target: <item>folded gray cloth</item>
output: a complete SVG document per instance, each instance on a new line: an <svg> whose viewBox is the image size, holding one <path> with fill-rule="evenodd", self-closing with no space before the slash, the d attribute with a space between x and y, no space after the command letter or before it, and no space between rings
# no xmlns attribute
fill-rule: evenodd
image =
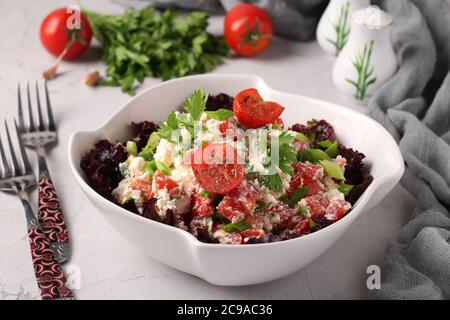
<svg viewBox="0 0 450 320"><path fill-rule="evenodd" d="M393 41L400 63L400 67L395 75L376 92L369 102L369 114L385 126L398 141L406 164L406 171L400 183L418 200L410 222L403 227L387 247L385 261L382 271L383 277L380 290L370 291L370 297L377 299L450 299L450 99L450 7L446 0L384 0L375 2L394 16Z"/></svg>
<svg viewBox="0 0 450 320"><path fill-rule="evenodd" d="M268 11L272 18L274 26L274 30L277 35L291 39L301 41L311 40L314 36L315 32L315 28L322 13L326 6L328 1L324 0L254 0L250 1L245 1L254 3ZM142 7L148 5L154 6L160 8L175 8L187 10L194 10L199 9L217 13L225 10L229 10L239 3L244 1L234 0L114 0L115 2L134 7Z"/></svg>
<svg viewBox="0 0 450 320"><path fill-rule="evenodd" d="M450 299L450 107L450 8L447 0L373 0L374 4L378 5L394 16L393 37L394 47L401 65L395 75L376 92L369 102L368 113L387 128L398 142L406 163L406 170L401 182L417 199L417 204L409 223L405 225L387 247L385 261L382 271L383 278L380 290L371 291L369 297L377 299ZM314 35L315 27L327 1L321 0L254 0L253 2L266 9L273 18L276 34L296 40L310 40ZM142 4L185 9L201 9L213 12L228 10L241 1L235 0L115 0L130 5Z"/></svg>

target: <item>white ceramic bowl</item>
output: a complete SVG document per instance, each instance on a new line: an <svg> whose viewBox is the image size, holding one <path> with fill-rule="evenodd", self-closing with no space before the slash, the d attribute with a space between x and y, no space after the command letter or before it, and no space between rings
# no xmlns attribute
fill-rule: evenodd
<svg viewBox="0 0 450 320"><path fill-rule="evenodd" d="M71 137L69 145L69 160L71 168L81 188L110 223L127 239L144 252L165 264L174 268L202 278L211 283L219 285L247 285L261 283L273 280L292 274L313 261L328 249L349 227L362 214L374 206L387 195L398 182L404 171L404 163L397 144L388 132L378 123L364 115L340 106L306 97L285 93L272 89L260 78L255 76L234 74L217 74L186 77L165 82L148 89L132 99L100 127L91 131L76 132ZM95 142L103 138L125 141L132 136L128 125L133 121L151 120L157 122L164 120L169 112L179 107L184 99L199 87L212 94L225 93L233 95L246 88L256 87L264 99L275 101L286 107L282 117L287 126L312 119L325 119L333 125L341 142L364 153L375 180L361 197L350 213L341 220L322 230L296 239L281 242L240 246L202 243L186 231L138 216L103 198L88 185L79 164L83 155L92 148Z"/></svg>

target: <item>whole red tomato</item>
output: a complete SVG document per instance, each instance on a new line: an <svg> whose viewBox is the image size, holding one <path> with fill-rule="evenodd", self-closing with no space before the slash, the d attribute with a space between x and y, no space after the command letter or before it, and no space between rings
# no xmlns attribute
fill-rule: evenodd
<svg viewBox="0 0 450 320"><path fill-rule="evenodd" d="M253 56L258 54L266 49L270 45L272 37L272 24L270 16L262 9L252 4L244 3L235 7L230 11L227 14L224 21L224 36L229 46L238 54L242 56Z"/></svg>
<svg viewBox="0 0 450 320"><path fill-rule="evenodd" d="M82 12L77 13L72 11L69 11L65 8L61 8L53 11L43 21L40 28L40 38L43 45L49 52L56 56L60 55L67 46L68 49L62 59L69 60L74 59L80 56L88 49L92 36L92 30L86 17ZM75 29L69 30L67 26L67 22L69 18L72 23L78 14L80 19L80 29Z"/></svg>

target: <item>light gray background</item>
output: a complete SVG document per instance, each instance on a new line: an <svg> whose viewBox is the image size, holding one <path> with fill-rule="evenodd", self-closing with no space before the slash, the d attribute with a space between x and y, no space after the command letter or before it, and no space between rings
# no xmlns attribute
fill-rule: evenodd
<svg viewBox="0 0 450 320"><path fill-rule="evenodd" d="M334 246L312 264L292 276L262 285L243 287L218 287L165 266L136 250L112 229L85 197L71 175L67 161L67 144L69 136L74 130L95 128L130 98L116 88L88 88L83 83L84 76L93 68L105 69L98 59L98 50L93 49L78 62L62 63L60 76L48 84L59 129L59 144L50 151L49 161L52 174L64 208L73 245L73 255L65 271L80 270L81 289L74 291L78 299L254 299L363 298L367 297L366 270L369 265L381 263L385 246L389 238L405 223L414 204L414 199L399 185L374 209L364 214ZM261 76L273 87L284 91L313 97L336 103L363 112L365 108L344 97L334 88L331 78L331 70L334 59L321 51L316 43L298 43L276 38L271 47L261 56L249 59L239 58L230 59L216 69L215 73L249 73ZM54 60L39 43L39 27L42 20L51 10L72 2L56 0L36 1L16 0L0 2L0 71L0 118L16 116L16 87L18 81L38 78L43 70L50 66ZM39 298L32 267L23 212L18 200L9 195L0 194L0 299ZM121 7L104 0L84 0L83 3L88 9L111 13L121 12ZM212 17L211 32L221 32L222 17ZM144 88L156 84L159 80L147 79Z"/></svg>

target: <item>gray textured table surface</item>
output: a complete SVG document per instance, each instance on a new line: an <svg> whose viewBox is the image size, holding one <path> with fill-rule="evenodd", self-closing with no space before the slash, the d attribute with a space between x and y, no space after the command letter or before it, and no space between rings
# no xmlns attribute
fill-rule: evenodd
<svg viewBox="0 0 450 320"><path fill-rule="evenodd" d="M366 270L369 265L381 263L386 242L407 219L415 200L399 185L374 209L366 213L322 256L310 265L292 276L263 285L232 288L213 286L201 280L169 268L137 251L107 224L80 190L70 172L67 160L67 140L73 131L81 128L90 129L98 126L113 112L130 98L114 88L87 88L82 81L86 73L95 67L103 71L103 66L98 60L98 50L92 50L78 62L63 63L61 76L49 83L55 114L59 127L59 144L51 150L49 160L55 183L63 205L73 244L73 254L70 263L65 268L68 273L79 272L81 288L74 292L79 299L153 299L157 298L176 299L252 299L365 298L367 294L366 279ZM45 15L53 9L71 2L54 0L38 1L17 0L0 2L1 39L0 48L0 118L13 117L16 111L16 81L38 78L42 70L51 65L53 59L41 46L38 35L39 25ZM316 43L296 43L276 38L269 50L260 56L252 59L231 59L213 72L220 73L238 72L260 75L274 88L293 93L305 95L340 104L363 112L364 108L341 96L333 86L331 78L331 70L333 59L322 52ZM26 234L24 216L19 201L8 195L0 194L0 299L32 298L36 300L39 296L34 277ZM89 9L112 13L120 12L121 8L107 1L91 1L83 0L83 4ZM213 17L211 21L211 31L220 33L222 17ZM158 83L157 79L147 79L145 87Z"/></svg>

